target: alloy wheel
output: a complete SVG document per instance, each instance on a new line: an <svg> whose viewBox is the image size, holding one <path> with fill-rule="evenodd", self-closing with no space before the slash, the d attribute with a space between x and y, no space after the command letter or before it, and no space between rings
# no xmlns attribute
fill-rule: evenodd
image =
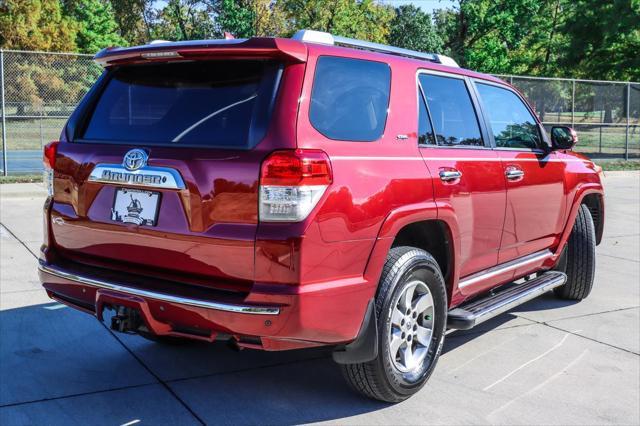
<svg viewBox="0 0 640 426"><path fill-rule="evenodd" d="M409 373L419 369L428 353L433 333L434 309L434 303L433 298L426 284L418 279L407 283L404 287L394 307L391 315L389 339L389 351L392 362L395 368L404 373Z"/></svg>

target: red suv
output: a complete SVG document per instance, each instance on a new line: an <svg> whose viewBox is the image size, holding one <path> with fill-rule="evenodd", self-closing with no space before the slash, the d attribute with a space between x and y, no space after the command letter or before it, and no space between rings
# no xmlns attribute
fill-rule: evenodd
<svg viewBox="0 0 640 426"><path fill-rule="evenodd" d="M595 247L601 239L604 219L603 190L597 165L570 150L578 139L569 127L553 127L548 135L521 95L500 79L459 68L450 58L302 30L291 39L271 38L153 43L140 47L104 49L94 59L106 69L70 118L59 140L46 146L44 156L50 195L45 206L45 238L39 267L41 280L51 298L110 322L112 328L158 340L182 338L208 341L227 340L240 347L273 351L329 345L352 386L363 394L385 401L402 401L422 387L435 367L447 329L467 329L552 289L561 298L580 300L590 293L594 277Z"/></svg>

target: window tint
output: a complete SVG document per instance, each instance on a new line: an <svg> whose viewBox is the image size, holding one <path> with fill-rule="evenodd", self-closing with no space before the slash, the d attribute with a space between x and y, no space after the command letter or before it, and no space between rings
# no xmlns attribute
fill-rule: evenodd
<svg viewBox="0 0 640 426"><path fill-rule="evenodd" d="M438 145L449 146L484 146L478 122L472 102L464 81L465 80L426 74L422 74L418 77L426 97Z"/></svg>
<svg viewBox="0 0 640 426"><path fill-rule="evenodd" d="M390 85L390 70L388 65L384 63L338 57L322 56L317 62L311 98L310 117L311 124L322 134L331 139L357 141L374 141L382 136L387 115Z"/></svg>
<svg viewBox="0 0 640 426"><path fill-rule="evenodd" d="M497 147L535 149L543 147L536 121L530 112L518 96L509 90L491 85L477 84L477 88L490 121L491 128Z"/></svg>
<svg viewBox="0 0 640 426"><path fill-rule="evenodd" d="M419 90L418 94L419 102L418 126L419 124L418 133L418 140L419 144L435 144L435 141L432 128L431 123L426 106L424 98Z"/></svg>
<svg viewBox="0 0 640 426"><path fill-rule="evenodd" d="M96 105L83 136L83 140L98 141L105 143L134 143L182 145L198 145L215 147L250 148L259 142L266 130L275 93L279 67L276 63L265 61L200 61L198 62L159 64L136 66L124 66L113 71Z"/></svg>

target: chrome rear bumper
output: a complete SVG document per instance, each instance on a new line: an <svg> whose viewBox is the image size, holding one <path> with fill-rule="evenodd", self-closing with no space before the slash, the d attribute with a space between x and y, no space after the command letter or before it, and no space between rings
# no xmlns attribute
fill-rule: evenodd
<svg viewBox="0 0 640 426"><path fill-rule="evenodd" d="M280 308L276 306L260 306L231 304L191 298L179 296L132 287L125 284L106 281L82 275L62 269L56 266L40 263L38 267L40 271L71 281L81 284L101 289L106 289L127 294L156 300L214 310L228 312L244 314L265 315L278 315L280 312Z"/></svg>

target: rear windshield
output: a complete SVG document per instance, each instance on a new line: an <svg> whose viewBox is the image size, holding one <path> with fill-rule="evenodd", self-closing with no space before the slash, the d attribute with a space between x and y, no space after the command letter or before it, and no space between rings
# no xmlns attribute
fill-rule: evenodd
<svg viewBox="0 0 640 426"><path fill-rule="evenodd" d="M382 136L386 121L390 87L390 68L386 63L339 57L323 56L318 59L314 79L309 116L311 123L317 130L330 139L353 141L374 141Z"/></svg>
<svg viewBox="0 0 640 426"><path fill-rule="evenodd" d="M95 106L81 140L105 143L116 143L182 145L248 149L256 145L265 134L277 88L281 67L272 61L249 60L223 61L172 63L147 65L125 66L113 70Z"/></svg>

